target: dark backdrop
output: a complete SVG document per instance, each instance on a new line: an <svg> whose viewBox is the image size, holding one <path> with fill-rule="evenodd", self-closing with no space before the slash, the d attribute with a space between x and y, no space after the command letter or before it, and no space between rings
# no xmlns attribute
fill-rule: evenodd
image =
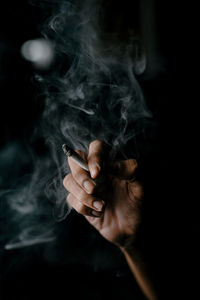
<svg viewBox="0 0 200 300"><path fill-rule="evenodd" d="M178 287L178 292L185 291L187 285L191 294L195 292L198 277L194 276L199 264L198 256L199 216L198 194L195 194L195 171L189 168L196 162L194 147L196 122L195 114L196 106L194 93L196 84L196 28L193 23L195 9L191 7L183 7L183 3L170 5L167 1L157 1L156 8L156 28L159 45L159 51L165 62L164 72L158 76L142 83L148 102L159 124L159 145L162 149L163 163L166 167L166 189L171 197L161 197L160 201L166 201L166 205L173 213L169 217L169 231L174 226L174 234L167 236L169 240L170 258L165 254L163 261L172 261L171 273L168 269L163 280L168 281L170 290L171 276ZM73 212L68 219L56 225L57 234L58 238L56 242L13 250L4 250L2 242L0 253L0 299L50 299L63 297L68 299L81 297L85 299L144 299L141 294L120 252L116 248L105 241L88 225L82 217ZM0 144L0 181L1 189L9 189L19 177L31 171L32 167L30 160L29 144L38 153L44 149L42 140L31 142L31 138L35 125L42 111L42 106L37 99L39 91L33 79L34 71L32 65L23 59L20 54L21 45L27 40L40 37L41 25L48 13L41 5L32 6L25 0L19 1L5 1L1 3L0 12L0 79L1 95L0 128L1 135ZM0 202L0 216L3 221L5 204ZM4 221L0 223L1 238L7 225ZM171 293L171 299L178 299Z"/></svg>

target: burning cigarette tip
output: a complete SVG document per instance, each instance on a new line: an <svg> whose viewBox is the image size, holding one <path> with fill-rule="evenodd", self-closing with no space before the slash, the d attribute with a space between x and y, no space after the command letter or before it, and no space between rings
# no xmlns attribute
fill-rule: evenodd
<svg viewBox="0 0 200 300"><path fill-rule="evenodd" d="M64 144L62 146L63 151L65 155L70 156L73 154L73 151L68 145Z"/></svg>
<svg viewBox="0 0 200 300"><path fill-rule="evenodd" d="M64 144L62 146L63 151L66 156L71 157L71 159L75 162L82 168L87 171L89 171L89 169L86 161L77 153L71 148L68 145Z"/></svg>

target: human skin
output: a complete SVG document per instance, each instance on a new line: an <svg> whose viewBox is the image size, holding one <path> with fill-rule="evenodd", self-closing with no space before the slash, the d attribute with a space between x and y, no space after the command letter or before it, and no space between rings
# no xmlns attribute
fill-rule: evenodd
<svg viewBox="0 0 200 300"><path fill-rule="evenodd" d="M145 296L151 300L155 300L159 299L152 279L150 273L146 258L141 250L140 243L138 237L142 221L142 204L145 196L143 184L137 180L136 173L138 169L138 164L135 159L131 159L118 162L111 162L106 159L108 150L105 144L99 140L94 140L89 147L88 155L80 151L76 151L88 162L89 172L85 171L79 166L69 157L68 160L71 171L71 173L66 176L63 181L64 186L69 192L67 199L68 204L74 208L79 213L85 216L88 222L97 229L104 238L118 246L124 254L127 262Z"/></svg>

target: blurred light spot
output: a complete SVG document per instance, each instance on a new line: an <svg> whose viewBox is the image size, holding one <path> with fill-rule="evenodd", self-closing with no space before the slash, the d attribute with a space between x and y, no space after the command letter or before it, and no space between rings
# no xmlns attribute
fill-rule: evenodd
<svg viewBox="0 0 200 300"><path fill-rule="evenodd" d="M34 39L36 40L31 40L27 41L22 45L21 49L21 53L23 57L27 60L31 62L38 68L43 69L47 69L50 65L52 62L54 57L54 53L53 46L51 42L44 39Z"/></svg>

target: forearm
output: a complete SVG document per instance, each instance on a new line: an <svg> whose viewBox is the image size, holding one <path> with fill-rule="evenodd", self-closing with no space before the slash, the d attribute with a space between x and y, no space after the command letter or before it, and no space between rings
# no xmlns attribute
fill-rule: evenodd
<svg viewBox="0 0 200 300"><path fill-rule="evenodd" d="M135 248L136 247L128 246L130 247L125 247L121 248L122 252L123 252L127 262L137 282L147 299L152 300L156 300L160 299L158 290L154 281L152 274L150 265L149 265L145 256L140 250Z"/></svg>

